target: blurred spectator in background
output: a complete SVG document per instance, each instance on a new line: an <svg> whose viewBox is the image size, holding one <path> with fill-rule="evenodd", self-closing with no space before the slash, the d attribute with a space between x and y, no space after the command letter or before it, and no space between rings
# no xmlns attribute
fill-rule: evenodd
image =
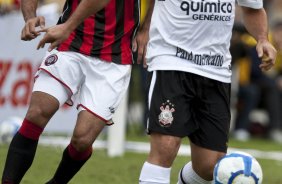
<svg viewBox="0 0 282 184"><path fill-rule="evenodd" d="M271 28L272 26L272 29L273 43L277 50L278 51L277 64L275 64L275 68L280 76L282 76L282 4L281 7L281 15L277 15L277 16L273 18Z"/></svg>
<svg viewBox="0 0 282 184"><path fill-rule="evenodd" d="M275 75L276 71L273 71L265 73L258 69L258 66L261 62L257 56L254 39L248 35L238 22L234 27L232 43L230 48L233 58L233 63L238 67L238 81L237 102L236 106L237 114L235 118L235 122L233 135L236 140L247 141L250 137L250 133L256 133L255 131L260 129L252 129L252 124L250 121L250 113L257 108L261 108L267 111L269 119L268 126L263 128L259 133L263 133L273 140L279 143L282 143L282 135L281 131L282 125L281 111L282 103L282 76L280 81ZM282 19L278 19L273 25L273 41L276 47L280 52L280 65L275 68L282 74L281 52L282 44ZM280 89L280 95L279 93L278 86ZM276 84L276 77L278 82Z"/></svg>
<svg viewBox="0 0 282 184"><path fill-rule="evenodd" d="M21 9L20 8L20 0L0 0L0 16L4 15L13 11Z"/></svg>
<svg viewBox="0 0 282 184"><path fill-rule="evenodd" d="M280 99L280 105L279 114L282 114L281 112L282 110L282 14L275 16L272 21L272 27L273 43L277 50L277 60L276 58L277 64L275 65L276 73L276 83L279 91ZM282 127L280 124L280 134L282 134ZM280 5L281 11L282 13L282 2ZM282 125L282 122L281 123Z"/></svg>
<svg viewBox="0 0 282 184"><path fill-rule="evenodd" d="M262 108L266 110L269 117L268 127L265 127L265 133L267 133L272 140L282 143L282 135L279 130L282 123L280 115L281 106L280 102L280 98L277 86L274 78L263 72L262 72L256 68L261 62L259 58L255 55L257 54L254 46L250 45L250 43L246 43L249 39L243 38L244 42L240 44L247 50L241 51L243 57L241 57L236 61L238 65L239 69L239 82L237 108L237 115L235 119L234 138L243 141L247 141L250 137L250 133L251 123L249 118L252 111L257 108ZM249 35L243 35L243 37L247 37Z"/></svg>

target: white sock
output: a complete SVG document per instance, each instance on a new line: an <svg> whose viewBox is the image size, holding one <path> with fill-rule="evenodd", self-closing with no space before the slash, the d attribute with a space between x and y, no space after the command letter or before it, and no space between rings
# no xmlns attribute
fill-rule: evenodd
<svg viewBox="0 0 282 184"><path fill-rule="evenodd" d="M139 184L169 184L170 182L170 176L171 168L166 168L156 165L145 162L142 168L139 179Z"/></svg>
<svg viewBox="0 0 282 184"><path fill-rule="evenodd" d="M178 179L178 183L176 184L212 184L212 181L207 181L202 178L193 170L192 166L192 162L188 162L181 170L179 173Z"/></svg>

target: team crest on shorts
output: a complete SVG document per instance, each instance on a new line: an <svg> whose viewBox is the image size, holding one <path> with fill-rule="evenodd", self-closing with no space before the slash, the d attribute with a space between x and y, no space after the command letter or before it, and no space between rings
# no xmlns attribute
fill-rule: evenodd
<svg viewBox="0 0 282 184"><path fill-rule="evenodd" d="M58 56L55 54L53 54L49 56L45 59L45 65L48 66L52 65L53 64L58 60Z"/></svg>
<svg viewBox="0 0 282 184"><path fill-rule="evenodd" d="M174 104L172 104L168 99L164 104L163 102L160 108L161 112L158 117L159 118L159 122L162 127L170 127L172 123L174 118L173 119L173 114L171 113L175 112Z"/></svg>

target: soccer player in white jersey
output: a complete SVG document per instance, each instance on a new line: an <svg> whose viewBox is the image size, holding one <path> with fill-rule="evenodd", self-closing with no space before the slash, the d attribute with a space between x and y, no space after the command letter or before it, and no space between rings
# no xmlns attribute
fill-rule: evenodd
<svg viewBox="0 0 282 184"><path fill-rule="evenodd" d="M260 68L267 71L275 64L276 50L268 41L267 16L264 9L262 0L207 0L155 0L154 9L151 21L146 59L150 75L148 91L148 98L149 116L147 128L150 135L151 150L147 159L142 168L139 180L140 184L170 184L170 170L178 151L183 137L189 137L191 149L191 162L185 164L179 173L178 184L207 184L212 183L214 166L219 159L226 154L230 121L230 94L231 72L231 56L229 50L231 34L234 21L236 2L242 9L243 21L248 31L257 41L257 52L262 61Z"/></svg>

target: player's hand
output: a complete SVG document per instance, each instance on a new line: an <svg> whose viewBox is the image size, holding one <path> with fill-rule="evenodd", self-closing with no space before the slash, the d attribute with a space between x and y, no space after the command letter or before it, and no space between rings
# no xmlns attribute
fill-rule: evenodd
<svg viewBox="0 0 282 184"><path fill-rule="evenodd" d="M43 38L40 41L37 47L37 49L43 48L44 47L46 43L51 43L48 49L49 52L53 50L55 48L61 43L68 38L71 32L65 24L60 24L49 28L45 28L45 29L38 31L41 32L45 32L45 34Z"/></svg>
<svg viewBox="0 0 282 184"><path fill-rule="evenodd" d="M45 18L43 16L39 16L30 19L26 21L24 28L22 29L21 36L21 40L28 41L33 39L40 35L40 32L36 31L36 27L40 26L40 29L44 29L45 25Z"/></svg>
<svg viewBox="0 0 282 184"><path fill-rule="evenodd" d="M258 41L256 48L259 58L261 58L261 62L263 62L258 66L260 67L262 71L267 71L273 67L274 66L277 54L277 52L273 45L268 41L266 40L261 40L263 41Z"/></svg>
<svg viewBox="0 0 282 184"><path fill-rule="evenodd" d="M147 43L149 39L149 35L148 30L144 29L140 29L137 33L136 37L133 40L132 44L132 48L133 52L137 52L137 64L139 64L143 63L143 67L146 68L147 66L146 57L145 59L146 53Z"/></svg>

